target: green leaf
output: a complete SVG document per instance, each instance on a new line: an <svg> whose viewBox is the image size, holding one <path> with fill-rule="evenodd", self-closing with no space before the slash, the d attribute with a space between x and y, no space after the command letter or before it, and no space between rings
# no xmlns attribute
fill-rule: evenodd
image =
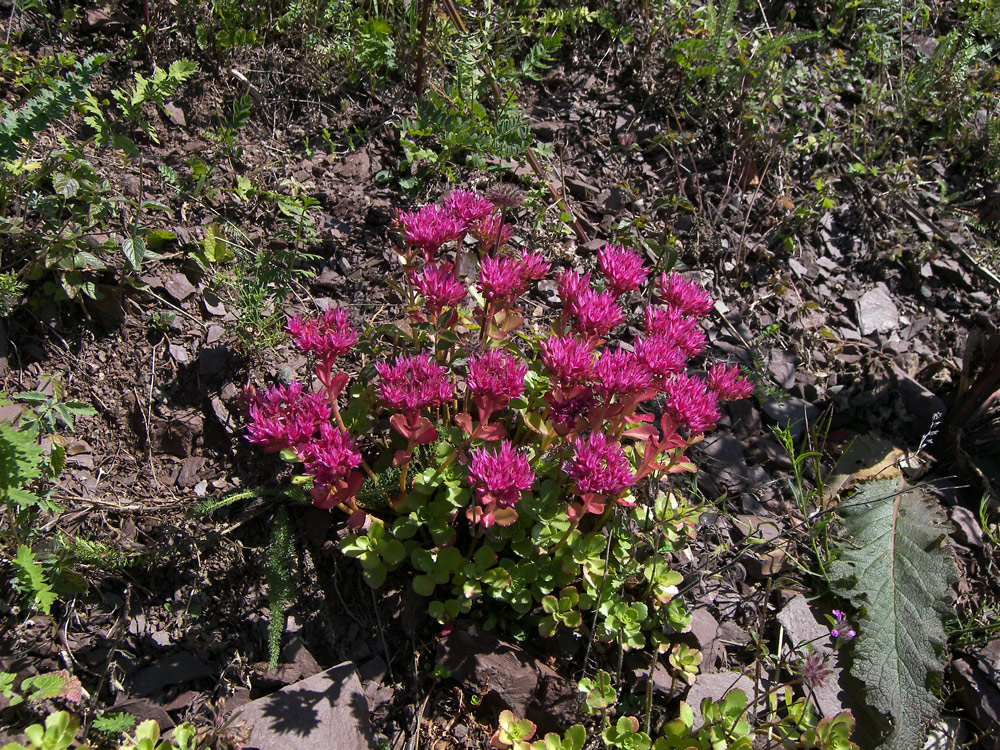
<svg viewBox="0 0 1000 750"><path fill-rule="evenodd" d="M121 246L122 251L125 256L131 270L137 271L140 269L145 253L145 241L139 236L124 239Z"/></svg>
<svg viewBox="0 0 1000 750"><path fill-rule="evenodd" d="M937 715L938 700L929 687L931 679L939 676L946 664L944 618L953 614L952 605L955 595L951 585L959 579L952 552L945 541L950 530L937 503L921 490L890 479L865 483L837 513L844 519L845 540L840 547L840 557L831 567L832 588L840 595L853 601L860 611L852 674L865 684L869 704L893 719L893 731L884 747L894 749L922 747L925 725Z"/></svg>
<svg viewBox="0 0 1000 750"><path fill-rule="evenodd" d="M79 191L80 186L79 181L73 177L57 171L52 178L53 188L56 193L67 199L73 198Z"/></svg>
<svg viewBox="0 0 1000 750"><path fill-rule="evenodd" d="M50 614L52 604L55 600L56 596L43 570L36 560L31 549L25 545L19 545L14 562L18 581L31 595L34 604L46 614Z"/></svg>

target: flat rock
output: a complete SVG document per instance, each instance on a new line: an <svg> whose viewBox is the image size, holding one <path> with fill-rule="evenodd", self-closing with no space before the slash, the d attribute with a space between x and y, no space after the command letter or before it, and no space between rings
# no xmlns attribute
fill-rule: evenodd
<svg viewBox="0 0 1000 750"><path fill-rule="evenodd" d="M829 629L817 621L805 599L801 594L796 594L785 606L777 616L778 623L784 627L788 651L795 651L803 657L811 651L823 658L830 673L823 683L812 687L811 692L823 717L832 717L843 711L844 707L839 697L840 690L839 685L842 671L837 665L837 653L829 648L830 638Z"/></svg>
<svg viewBox="0 0 1000 750"><path fill-rule="evenodd" d="M183 273L172 273L164 281L164 288L169 295L179 302L183 301L196 291L196 289Z"/></svg>
<svg viewBox="0 0 1000 750"><path fill-rule="evenodd" d="M182 651L162 658L151 665L136 672L133 682L133 693L140 697L151 697L167 686L187 683L208 676L212 673L208 666L192 653L187 651Z"/></svg>
<svg viewBox="0 0 1000 750"><path fill-rule="evenodd" d="M701 713L701 704L706 697L716 701L720 700L733 690L742 690L750 703L754 698L754 682L744 675L733 672L724 671L719 672L699 674L694 684L690 689L685 700L691 707L694 715L693 728L698 729L705 723Z"/></svg>
<svg viewBox="0 0 1000 750"><path fill-rule="evenodd" d="M788 429L796 440L800 438L806 429L806 425L814 423L821 413L818 407L798 397L789 397L782 400L768 398L761 402L761 410L781 428Z"/></svg>
<svg viewBox="0 0 1000 750"><path fill-rule="evenodd" d="M862 335L866 336L876 332L887 333L896 330L899 325L899 312L894 302L885 290L880 287L876 287L862 295L856 302L857 308L858 321Z"/></svg>
<svg viewBox="0 0 1000 750"><path fill-rule="evenodd" d="M294 684L268 696L245 705L236 716L236 724L245 724L250 730L250 739L242 746L247 750L330 750L368 750L376 746L369 722L369 709L352 663L344 663Z"/></svg>

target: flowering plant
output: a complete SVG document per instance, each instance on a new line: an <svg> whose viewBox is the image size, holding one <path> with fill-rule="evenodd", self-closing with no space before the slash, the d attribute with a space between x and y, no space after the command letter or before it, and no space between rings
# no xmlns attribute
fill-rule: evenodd
<svg viewBox="0 0 1000 750"><path fill-rule="evenodd" d="M684 452L717 422L720 402L749 396L753 386L731 366L713 364L704 376L687 370L707 344L700 322L714 306L702 287L676 273L662 273L651 282L652 271L634 249L608 243L597 255L597 277L568 269L556 275L562 309L550 319L527 320L523 299L534 283L551 276L551 266L539 253L513 249L509 212L518 202L509 189L483 195L453 191L443 203L396 215L406 323L359 332L345 310L331 309L314 318L289 317L287 329L297 347L315 358L316 389L297 383L250 392L248 441L302 463L316 507L346 511L352 532L342 543L343 552L360 560L369 584L379 586L389 570L408 560L415 571L414 589L432 598L428 611L444 625L482 600L498 600L523 618L510 620L508 628L534 622L547 635L560 625L582 629L585 620L562 609L593 610L589 623L598 638L636 649L668 628L683 630L688 620L675 596L681 576L668 568L667 559L692 533L695 512L669 484L674 475L695 470ZM624 322L637 309L644 333L631 343L621 339ZM643 286L656 301L642 304Z"/></svg>

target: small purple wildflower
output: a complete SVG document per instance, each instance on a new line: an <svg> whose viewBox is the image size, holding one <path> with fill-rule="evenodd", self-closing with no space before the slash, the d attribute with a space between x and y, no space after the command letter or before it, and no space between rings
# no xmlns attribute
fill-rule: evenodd
<svg viewBox="0 0 1000 750"><path fill-rule="evenodd" d="M691 435L699 434L713 427L720 415L717 409L717 394L709 389L707 384L703 379L683 373L677 373L663 385L666 396L664 409L674 421L685 426Z"/></svg>
<svg viewBox="0 0 1000 750"><path fill-rule="evenodd" d="M443 202L443 208L450 216L458 221L466 228L471 227L473 223L489 216L494 210L494 204L471 190L452 190Z"/></svg>
<svg viewBox="0 0 1000 750"><path fill-rule="evenodd" d="M717 393L720 400L737 400L749 397L753 392L755 386L746 378L741 375L739 368L731 367L721 363L717 363L710 368L707 378L708 386Z"/></svg>
<svg viewBox="0 0 1000 750"><path fill-rule="evenodd" d="M573 336L551 336L542 342L542 360L544 365L559 385L568 386L577 384L589 378L593 372L594 362L594 355L591 347L583 340Z"/></svg>

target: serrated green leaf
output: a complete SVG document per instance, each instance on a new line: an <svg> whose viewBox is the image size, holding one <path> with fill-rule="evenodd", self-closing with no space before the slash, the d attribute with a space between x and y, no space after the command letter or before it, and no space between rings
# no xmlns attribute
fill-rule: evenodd
<svg viewBox="0 0 1000 750"><path fill-rule="evenodd" d="M19 545L14 561L18 581L27 592L31 594L35 606L46 614L50 614L52 604L57 597L41 567L37 562L31 549L25 545Z"/></svg>
<svg viewBox="0 0 1000 750"><path fill-rule="evenodd" d="M79 191L80 185L78 180L71 176L57 171L52 177L53 188L57 194L66 199L74 198Z"/></svg>
<svg viewBox="0 0 1000 750"><path fill-rule="evenodd" d="M912 488L894 479L867 482L837 511L844 522L844 541L840 548L840 557L831 567L832 588L838 594L853 601L860 611L852 674L865 684L869 704L892 719L893 729L885 748L903 750L921 746L926 723L937 715L938 700L929 687L931 678L940 675L946 665L944 619L952 613L953 583L959 579L951 548L943 543L950 529L937 503L919 488Z"/></svg>
<svg viewBox="0 0 1000 750"><path fill-rule="evenodd" d="M131 269L136 271L140 269L143 260L145 255L145 241L139 236L126 238L122 243L121 248Z"/></svg>

